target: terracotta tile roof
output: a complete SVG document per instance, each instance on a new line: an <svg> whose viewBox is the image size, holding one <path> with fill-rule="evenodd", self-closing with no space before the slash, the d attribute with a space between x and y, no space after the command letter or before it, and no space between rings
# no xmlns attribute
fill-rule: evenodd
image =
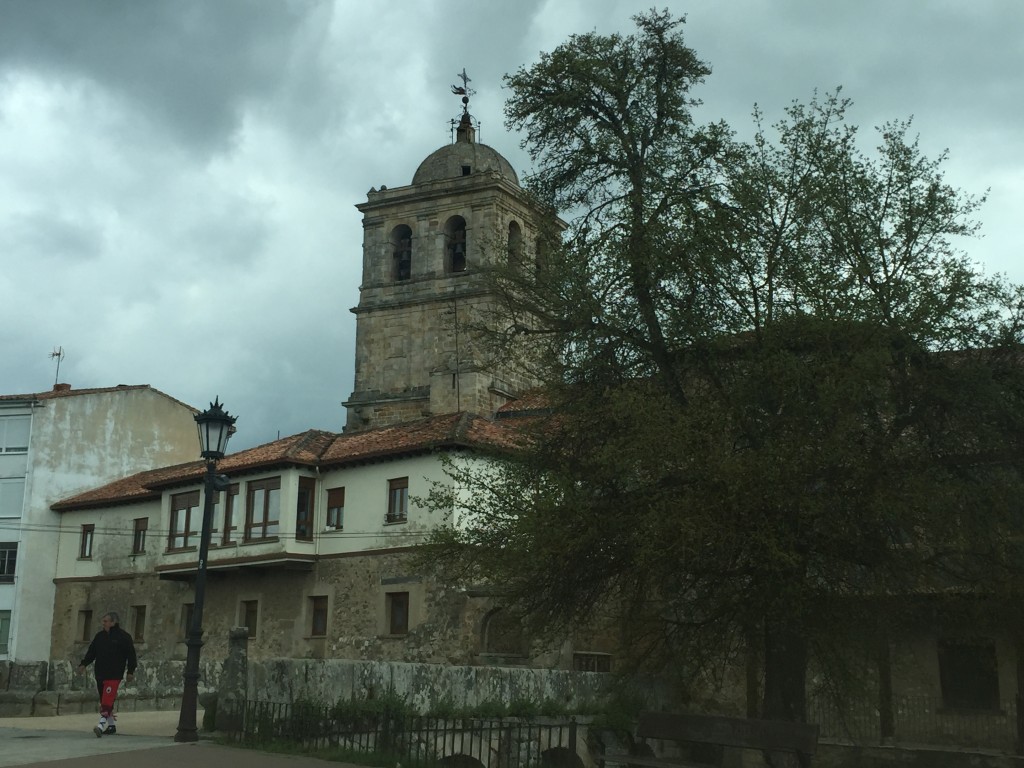
<svg viewBox="0 0 1024 768"><path fill-rule="evenodd" d="M316 466L321 455L336 437L335 433L317 430L309 430L233 454L228 455L218 462L218 470L223 473L241 472L281 465L301 465Z"/></svg>
<svg viewBox="0 0 1024 768"><path fill-rule="evenodd" d="M55 384L53 389L36 393L0 395L0 401L33 401L48 400L85 395L141 390L150 390L186 407L194 412L198 413L197 409L172 397L161 391L147 384L139 385L128 385L122 384L111 387L74 389L67 384Z"/></svg>
<svg viewBox="0 0 1024 768"><path fill-rule="evenodd" d="M551 400L549 390L542 388L534 388L523 393L518 397L510 401L499 408L496 414L498 418L506 418L524 415L535 415L543 413L548 413L551 409Z"/></svg>
<svg viewBox="0 0 1024 768"><path fill-rule="evenodd" d="M200 477L205 469L202 460L183 464L144 471L54 503L50 508L56 511L120 504L159 498L161 494L156 488L163 487L167 482L190 477Z"/></svg>
<svg viewBox="0 0 1024 768"><path fill-rule="evenodd" d="M514 430L479 416L463 413L457 413L431 417L419 421L360 432L340 434L321 459L321 466L332 466L361 462L383 457L427 451L447 447L465 447L502 450L514 447L517 436Z"/></svg>
<svg viewBox="0 0 1024 768"><path fill-rule="evenodd" d="M508 425L470 414L457 413L431 417L414 422L353 433L338 433L310 430L229 455L217 463L218 472L232 476L279 467L307 466L325 469L447 448L471 448L502 451L512 449L521 438L521 433ZM159 497L162 491L175 486L194 484L201 479L205 471L204 461L198 461L142 472L54 503L51 508L56 511L115 505Z"/></svg>

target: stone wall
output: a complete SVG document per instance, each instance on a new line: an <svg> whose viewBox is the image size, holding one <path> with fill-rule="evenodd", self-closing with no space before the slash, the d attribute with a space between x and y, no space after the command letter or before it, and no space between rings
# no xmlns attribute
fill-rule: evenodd
<svg viewBox="0 0 1024 768"><path fill-rule="evenodd" d="M58 661L49 663L25 664L0 663L0 716L47 716L93 712L97 710L99 698L91 668L83 673L76 672L77 662ZM176 709L180 707L183 684L184 661L170 660L141 665L132 683L123 683L118 698L118 708L123 711L139 711ZM201 697L215 694L220 686L224 664L219 658L201 661L199 688Z"/></svg>
<svg viewBox="0 0 1024 768"><path fill-rule="evenodd" d="M320 558L309 571L244 569L237 572L210 572L203 619L204 635L203 658L224 659L228 653L227 640L230 629L243 623L242 601L258 602L258 626L248 646L249 659L297 658L302 659L336 658L473 665L483 663L481 641L483 622L496 603L490 597L469 595L467 591L431 582L417 570L408 552L392 551ZM184 661L187 653L182 607L195 599L189 583L160 580L154 573L118 579L76 582L67 580L58 585L53 625L54 659L76 664L89 646L78 624L81 612L89 608L96 619L109 609L121 611L123 626L131 633L134 605L147 606L145 640L136 642L140 670L167 661ZM386 595L392 592L409 592L410 610L408 633L389 635L385 621ZM313 594L328 597L329 610L326 636L310 636L309 600ZM542 667L571 667L572 645L553 654L541 654L537 648L528 663ZM596 650L595 641L588 637L579 640L579 650Z"/></svg>
<svg viewBox="0 0 1024 768"><path fill-rule="evenodd" d="M609 676L603 674L517 667L481 667L377 661L293 659L245 659L246 631L234 629L231 640L232 651L226 659L204 659L201 663L200 695L202 700L215 693L236 702L244 699L288 703L303 701L330 705L342 700L378 698L391 692L403 698L418 711L427 712L441 704L457 708L471 708L486 702L556 702L567 711L585 711L608 695ZM78 674L70 662L55 662L39 676L22 670L7 679L17 679L18 686L0 691L0 716L69 714L94 711L99 701L91 673ZM117 704L122 711L172 709L181 705L183 661L167 661L141 666L133 682L124 684ZM239 691L239 676L245 679L244 692Z"/></svg>
<svg viewBox="0 0 1024 768"><path fill-rule="evenodd" d="M390 691L402 697L419 712L425 713L443 703L459 709L475 707L485 702L544 701L556 702L568 711L585 711L608 696L611 678L604 674L516 667L480 667L376 661L274 659L248 663L247 699L286 703L302 701L330 705L342 700L379 698Z"/></svg>

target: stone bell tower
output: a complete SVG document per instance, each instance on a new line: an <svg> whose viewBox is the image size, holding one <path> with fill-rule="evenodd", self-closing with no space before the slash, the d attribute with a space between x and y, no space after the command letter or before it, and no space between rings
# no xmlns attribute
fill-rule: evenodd
<svg viewBox="0 0 1024 768"><path fill-rule="evenodd" d="M463 86L452 86L452 92L462 95L463 108L452 143L433 152L419 165L409 186L369 190L367 201L355 207L363 214L363 261L359 305L352 310L357 316L354 390L346 403L348 432L404 422L430 415L463 411L488 415L524 389L537 384L488 364L471 328L483 318L491 299L480 268L517 253L535 237L541 213L526 196L510 163L493 148L477 142L474 121L468 110L470 81L463 71Z"/></svg>

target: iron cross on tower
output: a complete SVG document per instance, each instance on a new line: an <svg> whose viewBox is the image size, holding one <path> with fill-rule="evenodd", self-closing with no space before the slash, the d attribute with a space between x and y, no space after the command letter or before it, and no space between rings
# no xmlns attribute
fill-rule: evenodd
<svg viewBox="0 0 1024 768"><path fill-rule="evenodd" d="M462 100L464 113L468 111L469 97L475 94L475 90L471 89L468 84L472 81L467 74L464 67L463 70L457 77L462 80L463 85L451 85L452 94L462 95Z"/></svg>

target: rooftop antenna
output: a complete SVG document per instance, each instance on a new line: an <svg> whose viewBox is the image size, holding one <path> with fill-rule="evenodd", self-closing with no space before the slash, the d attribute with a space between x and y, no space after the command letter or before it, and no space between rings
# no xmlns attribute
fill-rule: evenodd
<svg viewBox="0 0 1024 768"><path fill-rule="evenodd" d="M54 385L55 387L59 381L59 372L60 364L65 355L62 346L57 347L49 356L52 359L56 359L56 369Z"/></svg>

